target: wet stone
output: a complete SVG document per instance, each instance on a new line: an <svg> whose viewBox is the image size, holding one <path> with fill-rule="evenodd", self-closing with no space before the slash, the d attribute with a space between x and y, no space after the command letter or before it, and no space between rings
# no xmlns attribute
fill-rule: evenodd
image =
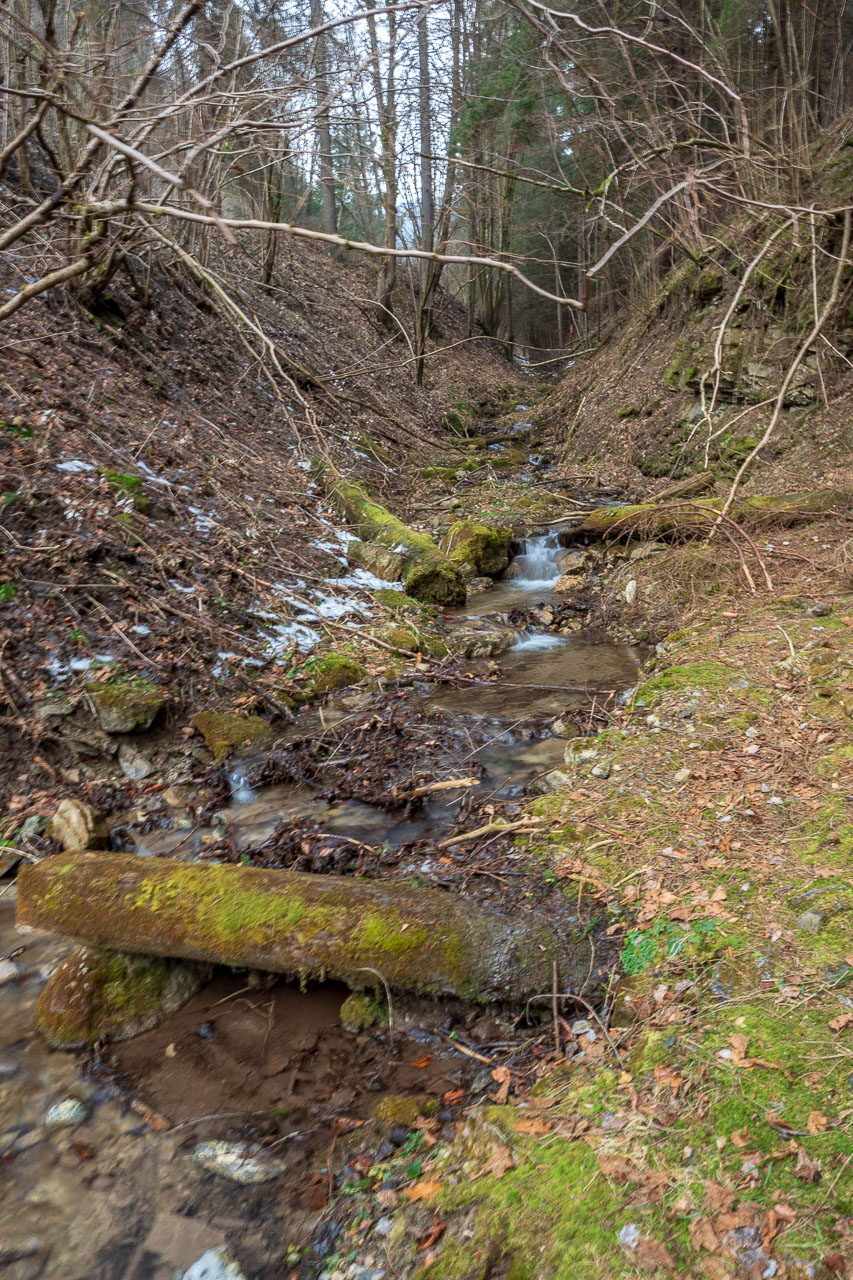
<svg viewBox="0 0 853 1280"><path fill-rule="evenodd" d="M248 1185L262 1183L279 1177L287 1167L285 1162L268 1154L258 1144L232 1143L220 1140L199 1143L192 1153L192 1161L201 1167L239 1184Z"/></svg>
<svg viewBox="0 0 853 1280"><path fill-rule="evenodd" d="M105 847L108 833L106 821L103 816L86 803L67 797L61 801L48 827L49 834L60 843L65 850L78 850L97 849Z"/></svg>
<svg viewBox="0 0 853 1280"><path fill-rule="evenodd" d="M245 1273L226 1247L222 1246L209 1250L188 1268L183 1274L182 1280L245 1280Z"/></svg>
<svg viewBox="0 0 853 1280"><path fill-rule="evenodd" d="M83 1104L77 1099L67 1098L51 1106L44 1116L44 1124L49 1128L73 1127L82 1123L87 1119L87 1111Z"/></svg>

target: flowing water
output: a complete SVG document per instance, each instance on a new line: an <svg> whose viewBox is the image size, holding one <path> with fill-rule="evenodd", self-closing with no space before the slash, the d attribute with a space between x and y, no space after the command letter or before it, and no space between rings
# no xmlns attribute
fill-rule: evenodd
<svg viewBox="0 0 853 1280"><path fill-rule="evenodd" d="M27 939L14 976L0 986L0 1269L8 1280L174 1280L210 1248L228 1242L253 1278L282 1277L295 1271L284 1253L311 1238L322 1218L329 1177L322 1171L334 1138L329 1115L364 1118L382 1093L435 1093L467 1087L478 1064L447 1049L447 1032L472 1034L470 1014L410 1005L393 1053L376 1037L344 1034L338 1016L345 991L325 986L304 994L282 982L267 996L248 991L244 978L223 975L159 1030L116 1051L112 1071L82 1074L76 1056L50 1052L33 1030L33 1006L47 973L66 949L59 943ZM475 760L486 769L478 794L505 800L518 796L563 760L564 741L548 733L553 717L588 704L597 692L623 689L635 682L637 659L632 649L549 632L544 625L514 623L509 614L555 603L560 549L555 534L528 538L503 581L476 597L458 617L458 624L510 628L513 642L499 657L500 677L489 661L470 661L463 687L426 687L415 697L446 714L455 732L459 774ZM462 792L438 794L412 819L402 819L365 803L329 803L304 786L270 787L254 793L239 762L231 772L232 800L217 817L239 849L263 841L288 815L307 818L355 839L395 847L446 832L463 800ZM245 1187L201 1169L190 1157L199 1140L263 1135L271 1107L287 1113L281 1176L271 1183ZM211 831L176 811L172 830L130 833L138 853L194 857ZM20 945L13 918L14 886L0 881L0 958ZM146 1106L133 1110L129 1100L138 1081L144 1081L144 1103L160 1107L177 1126L161 1133ZM61 1101L72 1107L69 1125L50 1124L51 1107ZM428 1047L431 1070L416 1069L414 1058Z"/></svg>

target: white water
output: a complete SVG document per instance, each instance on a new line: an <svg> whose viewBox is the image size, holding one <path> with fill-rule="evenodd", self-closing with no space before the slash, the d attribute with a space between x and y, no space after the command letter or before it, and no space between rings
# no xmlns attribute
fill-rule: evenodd
<svg viewBox="0 0 853 1280"><path fill-rule="evenodd" d="M561 550L556 533L550 533L545 535L525 539L522 553L515 557L512 563L513 571L512 577L519 587L528 590L547 590L552 589L561 575L557 559Z"/></svg>

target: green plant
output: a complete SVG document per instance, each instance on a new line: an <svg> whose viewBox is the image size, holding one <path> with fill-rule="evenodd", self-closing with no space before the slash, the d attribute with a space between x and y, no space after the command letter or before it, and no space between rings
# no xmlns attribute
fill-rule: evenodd
<svg viewBox="0 0 853 1280"><path fill-rule="evenodd" d="M68 639L73 643L77 643L87 645L90 643L88 639L84 633L78 629L76 629L69 632Z"/></svg>
<svg viewBox="0 0 853 1280"><path fill-rule="evenodd" d="M14 598L17 593L17 589L12 583L5 582L0 585L0 600L4 603L8 603Z"/></svg>
<svg viewBox="0 0 853 1280"><path fill-rule="evenodd" d="M632 976L642 973L660 958L673 961L690 945L696 946L717 928L714 920L699 920L685 929L673 921L659 919L646 930L632 930L627 934L621 953L621 961L625 973Z"/></svg>

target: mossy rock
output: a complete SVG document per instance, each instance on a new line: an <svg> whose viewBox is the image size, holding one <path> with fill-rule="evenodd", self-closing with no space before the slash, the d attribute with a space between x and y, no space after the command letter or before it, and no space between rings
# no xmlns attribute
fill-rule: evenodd
<svg viewBox="0 0 853 1280"><path fill-rule="evenodd" d="M721 271L716 269L706 269L699 274L694 287L694 295L698 303L703 306L718 298L723 291L723 275Z"/></svg>
<svg viewBox="0 0 853 1280"><path fill-rule="evenodd" d="M390 588L381 588L373 591L373 598L384 607L396 613L408 616L418 616L420 612L418 603L404 593Z"/></svg>
<svg viewBox="0 0 853 1280"><path fill-rule="evenodd" d="M125 501L131 503L135 510L144 514L150 510L150 501L145 493L141 479L132 475L112 470L102 470L101 475L116 495Z"/></svg>
<svg viewBox="0 0 853 1280"><path fill-rule="evenodd" d="M408 653L427 653L431 656L438 657L446 656L448 650L446 644L436 636L429 636L414 628L403 625L393 625L381 629L377 634L379 638L394 649L404 651Z"/></svg>
<svg viewBox="0 0 853 1280"><path fill-rule="evenodd" d="M156 958L94 948L80 948L53 971L37 1002L36 1024L52 1048L69 1049L87 1048L100 1041L124 1040L151 1029L184 1004L199 990L207 974L206 966L168 959Z"/></svg>
<svg viewBox="0 0 853 1280"><path fill-rule="evenodd" d="M192 725L201 735L217 763L231 750L241 746L250 745L260 742L271 736L272 730L270 723L262 717L244 714L209 711L198 713L192 717Z"/></svg>
<svg viewBox="0 0 853 1280"><path fill-rule="evenodd" d="M354 1034L366 1030L380 1022L382 1018L382 1009L373 997L361 992L352 992L343 1003L340 1010L340 1020L344 1029Z"/></svg>
<svg viewBox="0 0 853 1280"><path fill-rule="evenodd" d="M429 466L424 469L423 473L424 479L437 479L449 483L453 483L456 478L456 472L454 468L442 466Z"/></svg>
<svg viewBox="0 0 853 1280"><path fill-rule="evenodd" d="M504 571L509 563L512 538L512 530L505 526L495 526L469 520L461 520L451 525L442 541L441 549L453 563L459 566L472 565L478 576L496 576Z"/></svg>
<svg viewBox="0 0 853 1280"><path fill-rule="evenodd" d="M108 733L121 733L140 732L149 728L165 704L166 698L158 688L144 680L117 681L106 684L89 683L84 688L94 706L99 725Z"/></svg>
<svg viewBox="0 0 853 1280"><path fill-rule="evenodd" d="M427 1094L415 1094L411 1095L389 1094L379 1100L373 1110L373 1118L380 1131L386 1132L395 1127L406 1129L413 1129L420 1120L428 1118L436 1114L439 1108L439 1099Z"/></svg>
<svg viewBox="0 0 853 1280"><path fill-rule="evenodd" d="M348 656L336 653L327 653L315 660L310 667L313 688L318 693L325 693L337 689L345 688L358 683L365 678L367 671L361 664Z"/></svg>

